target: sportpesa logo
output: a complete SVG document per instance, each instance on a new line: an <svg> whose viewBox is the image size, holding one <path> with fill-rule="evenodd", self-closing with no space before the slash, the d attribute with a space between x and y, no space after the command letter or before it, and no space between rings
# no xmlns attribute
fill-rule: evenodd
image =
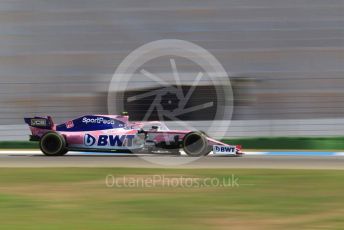
<svg viewBox="0 0 344 230"><path fill-rule="evenodd" d="M135 135L100 135L98 138L98 140L93 136L89 134L86 134L84 137L84 145L87 146L94 146L92 145L101 146L122 147L124 146L129 147L133 146L133 140L135 137Z"/></svg>
<svg viewBox="0 0 344 230"><path fill-rule="evenodd" d="M87 117L83 117L82 122L86 124L90 123L91 124L107 124L114 125L118 123L120 123L113 119L105 119L102 117L97 117L93 118ZM119 126L123 124L118 124Z"/></svg>

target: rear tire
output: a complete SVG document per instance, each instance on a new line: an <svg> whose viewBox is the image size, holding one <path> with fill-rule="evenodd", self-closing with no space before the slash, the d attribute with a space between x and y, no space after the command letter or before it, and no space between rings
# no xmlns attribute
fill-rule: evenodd
<svg viewBox="0 0 344 230"><path fill-rule="evenodd" d="M49 132L45 134L44 134L40 140L39 145L41 151L47 156L60 156L65 155L68 151L66 142L65 138L61 135L55 132Z"/></svg>
<svg viewBox="0 0 344 230"><path fill-rule="evenodd" d="M204 134L203 134L199 132L191 132L187 134L186 134L184 138L183 139L183 149L188 156L195 157L205 156L208 155L211 149L209 148L208 141Z"/></svg>

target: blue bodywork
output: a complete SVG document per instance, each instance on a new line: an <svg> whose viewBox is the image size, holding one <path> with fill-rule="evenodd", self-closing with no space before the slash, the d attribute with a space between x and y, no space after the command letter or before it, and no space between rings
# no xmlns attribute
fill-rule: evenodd
<svg viewBox="0 0 344 230"><path fill-rule="evenodd" d="M127 126L124 122L111 118L103 116L99 116L89 115L88 116L84 116L73 120L68 124L72 124L72 127L67 127L68 122L63 124L57 125L56 128L57 131L64 131L73 132L86 131L103 130L119 128L124 128Z"/></svg>

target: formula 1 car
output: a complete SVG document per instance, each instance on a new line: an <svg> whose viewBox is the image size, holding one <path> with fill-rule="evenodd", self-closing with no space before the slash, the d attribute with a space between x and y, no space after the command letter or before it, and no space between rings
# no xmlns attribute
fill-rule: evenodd
<svg viewBox="0 0 344 230"><path fill-rule="evenodd" d="M181 149L189 156L194 157L204 156L209 154L213 150L214 154L227 154L237 156L242 155L241 146L232 146L213 139L201 132L186 130L169 130L165 124L159 121L141 122L131 122L127 114L121 115L88 115L77 118L58 125L55 125L51 117L42 117L24 118L25 122L29 125L31 132L30 141L39 141L40 150L47 156L60 156L64 155L69 151L91 151L110 152L155 153L164 152L172 154L179 154Z"/></svg>

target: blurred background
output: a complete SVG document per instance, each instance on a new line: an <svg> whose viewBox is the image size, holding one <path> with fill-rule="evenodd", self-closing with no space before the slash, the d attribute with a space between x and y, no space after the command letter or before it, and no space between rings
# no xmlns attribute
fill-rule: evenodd
<svg viewBox="0 0 344 230"><path fill-rule="evenodd" d="M209 51L220 61L230 77L234 95L233 120L227 133L227 137L286 136L329 136L344 135L344 0L218 0L208 1L192 0L186 1L129 0L2 0L0 7L0 140L27 140L28 129L23 123L23 116L52 115L58 123L82 115L96 113L107 113L107 90L111 79L117 67L128 54L145 43L161 39L182 39L198 44Z"/></svg>

